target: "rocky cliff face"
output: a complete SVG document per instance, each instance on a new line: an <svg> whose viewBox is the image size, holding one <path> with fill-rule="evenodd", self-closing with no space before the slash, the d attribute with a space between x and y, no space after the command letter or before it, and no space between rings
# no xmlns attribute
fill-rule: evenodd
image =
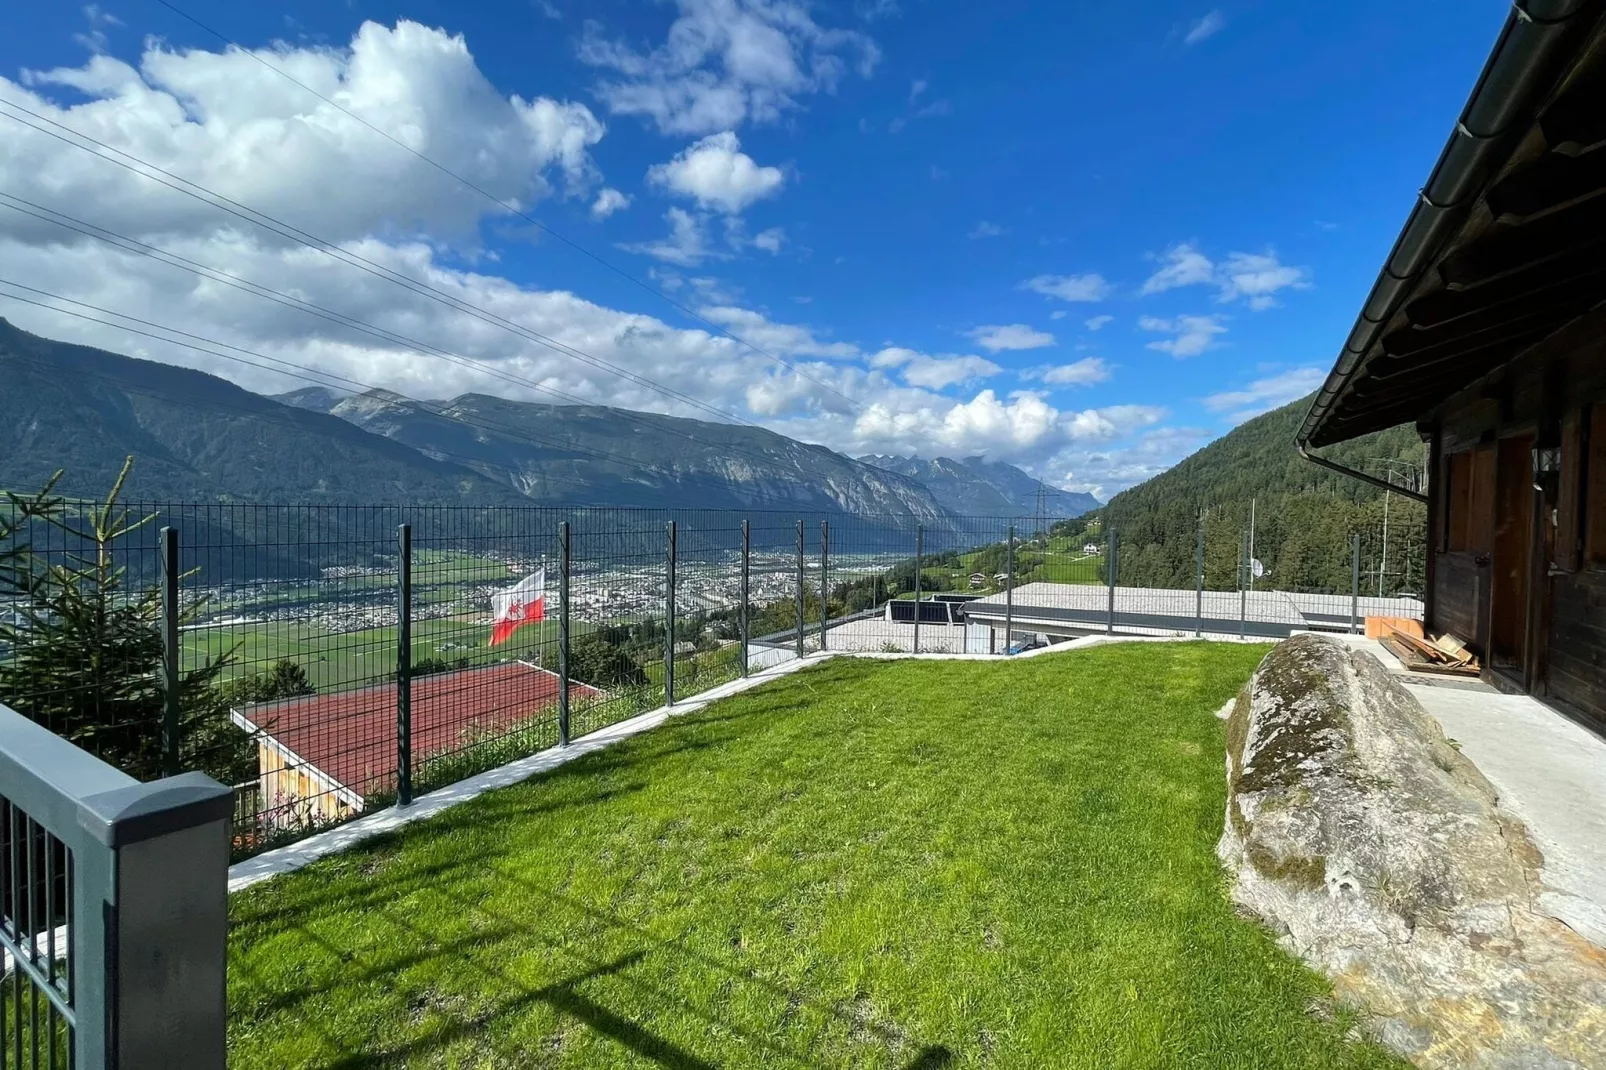
<svg viewBox="0 0 1606 1070"><path fill-rule="evenodd" d="M1274 648L1241 694L1228 721L1228 808L1218 852L1233 878L1232 897L1275 929L1282 944L1331 977L1337 996L1365 1008L1369 1033L1424 1067L1606 1067L1606 953L1538 909L1540 859L1520 822L1497 806L1496 792L1479 771L1446 741L1435 720L1367 653L1354 653L1333 638L1303 634Z"/></svg>

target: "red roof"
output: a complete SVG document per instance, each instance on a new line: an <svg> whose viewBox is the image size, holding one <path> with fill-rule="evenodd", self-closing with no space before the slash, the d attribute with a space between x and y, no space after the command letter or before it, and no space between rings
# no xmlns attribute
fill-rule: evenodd
<svg viewBox="0 0 1606 1070"><path fill-rule="evenodd" d="M240 711L244 718L307 765L360 796L396 787L396 687L394 681L357 689L257 704ZM411 684L412 753L414 766L431 755L457 750L485 736L499 734L556 709L560 680L555 673L516 661L490 666L414 677ZM574 681L570 686L571 702L601 694L597 689Z"/></svg>

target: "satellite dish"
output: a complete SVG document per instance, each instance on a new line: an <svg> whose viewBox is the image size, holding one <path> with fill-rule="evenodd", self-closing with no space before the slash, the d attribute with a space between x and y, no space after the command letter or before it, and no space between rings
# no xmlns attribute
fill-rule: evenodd
<svg viewBox="0 0 1606 1070"><path fill-rule="evenodd" d="M1261 561L1257 559L1251 559L1251 567L1252 573L1255 578L1259 578L1265 575L1266 571Z"/></svg>

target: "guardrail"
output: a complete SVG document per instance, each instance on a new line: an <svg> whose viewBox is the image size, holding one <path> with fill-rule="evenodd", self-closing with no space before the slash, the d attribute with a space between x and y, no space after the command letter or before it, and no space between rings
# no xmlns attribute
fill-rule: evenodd
<svg viewBox="0 0 1606 1070"><path fill-rule="evenodd" d="M0 704L0 1046L0 1067L142 1070L225 1067L225 978L231 790L201 773L190 773L142 784L12 710Z"/></svg>

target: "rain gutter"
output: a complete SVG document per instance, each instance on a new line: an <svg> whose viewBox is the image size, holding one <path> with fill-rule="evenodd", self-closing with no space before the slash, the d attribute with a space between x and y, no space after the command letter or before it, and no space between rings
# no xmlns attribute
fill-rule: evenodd
<svg viewBox="0 0 1606 1070"><path fill-rule="evenodd" d="M1315 399L1295 440L1300 455L1311 462L1403 494L1411 493L1361 472L1309 454L1305 449L1365 360L1386 323L1391 320L1462 222L1482 189L1507 157L1509 136L1520 133L1530 121L1536 96L1551 86L1574 19L1587 10L1599 8L1595 0L1517 0L1453 132L1399 235L1334 367Z"/></svg>

